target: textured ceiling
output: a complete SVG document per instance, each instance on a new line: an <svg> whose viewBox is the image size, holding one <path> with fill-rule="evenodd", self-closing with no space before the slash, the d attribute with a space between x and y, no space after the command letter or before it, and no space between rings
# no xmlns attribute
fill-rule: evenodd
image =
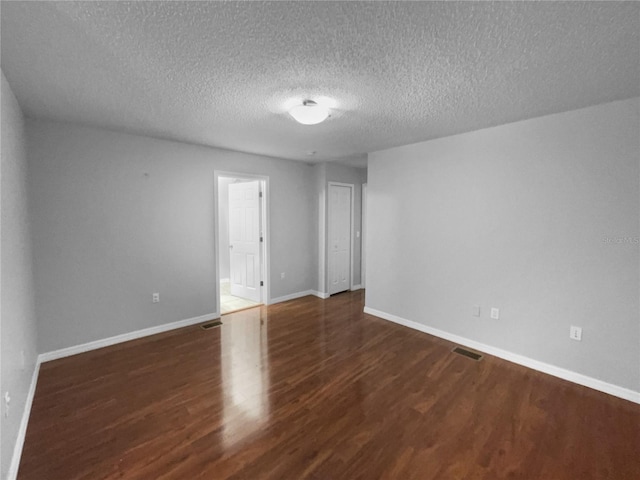
<svg viewBox="0 0 640 480"><path fill-rule="evenodd" d="M316 161L349 157L357 163L364 153L547 114L640 95L640 2L591 2L245 2L1 2L2 68L26 115L104 127L117 130L285 158ZM289 98L315 98L323 96L334 98L337 105L330 120L317 126L299 126L286 113L285 104Z"/></svg>

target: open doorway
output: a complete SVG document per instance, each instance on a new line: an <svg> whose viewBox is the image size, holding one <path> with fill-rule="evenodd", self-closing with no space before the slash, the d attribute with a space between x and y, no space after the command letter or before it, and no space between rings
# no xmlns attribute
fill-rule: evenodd
<svg viewBox="0 0 640 480"><path fill-rule="evenodd" d="M236 311L258 306L266 302L267 230L267 178L248 176L244 174L216 173L217 199L218 267L217 271L220 312L222 315Z"/></svg>

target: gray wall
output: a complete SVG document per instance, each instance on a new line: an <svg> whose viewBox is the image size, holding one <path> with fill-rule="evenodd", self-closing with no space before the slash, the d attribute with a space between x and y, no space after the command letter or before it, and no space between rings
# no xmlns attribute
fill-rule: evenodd
<svg viewBox="0 0 640 480"><path fill-rule="evenodd" d="M6 479L37 358L36 321L34 303L30 231L28 209L27 180L27 163L23 116L3 73L1 83L1 178L0 185L1 195L0 220L1 242L1 260L0 331L2 412L0 418L1 477ZM5 418L4 393L9 391L11 398L9 415ZM23 351L25 362L23 366Z"/></svg>
<svg viewBox="0 0 640 480"><path fill-rule="evenodd" d="M125 333L216 312L214 234L214 170L266 175L270 177L271 265L271 299L314 288L318 266L308 250L317 248L317 239L313 234L316 221L313 196L313 170L303 163L257 156L60 123L28 120L27 125L32 195L35 273L40 349L45 352ZM151 292L160 292L161 303L151 304ZM279 278L280 271L288 272L285 280Z"/></svg>
<svg viewBox="0 0 640 480"><path fill-rule="evenodd" d="M371 308L640 392L639 223L640 99L636 98L373 153L369 157L366 305ZM583 342L569 340L570 324L583 327ZM501 320L490 320L488 308L500 307ZM472 305L482 305L482 318L471 317Z"/></svg>
<svg viewBox="0 0 640 480"><path fill-rule="evenodd" d="M318 269L317 290L324 293L328 292L327 280L328 276L327 226L328 200L327 190L329 182L336 182L354 184L354 214L352 220L352 228L355 236L358 231L361 236L354 239L353 264L353 285L361 285L361 257L362 221L361 217L362 211L362 184L367 182L367 170L363 168L357 168L329 162L314 165L314 183L315 207L318 217L317 231L318 241Z"/></svg>

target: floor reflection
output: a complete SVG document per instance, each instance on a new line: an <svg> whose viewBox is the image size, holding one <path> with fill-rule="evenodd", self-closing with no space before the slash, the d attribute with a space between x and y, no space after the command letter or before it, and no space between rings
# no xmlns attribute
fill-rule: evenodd
<svg viewBox="0 0 640 480"><path fill-rule="evenodd" d="M225 447L229 448L242 441L263 426L269 415L269 404L267 395L269 387L269 367L266 312L266 308L255 308L224 316L221 334L221 357L224 403L224 431L223 440Z"/></svg>

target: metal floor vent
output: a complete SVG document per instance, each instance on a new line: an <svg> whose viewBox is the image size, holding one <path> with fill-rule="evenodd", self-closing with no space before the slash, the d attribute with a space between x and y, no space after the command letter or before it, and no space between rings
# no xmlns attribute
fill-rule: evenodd
<svg viewBox="0 0 640 480"><path fill-rule="evenodd" d="M206 330L217 327L222 325L222 322L220 321L216 321L201 325L202 330Z"/></svg>
<svg viewBox="0 0 640 480"><path fill-rule="evenodd" d="M482 355L472 351L459 347L455 347L452 351L454 353L467 357L476 361L478 361L482 359Z"/></svg>

